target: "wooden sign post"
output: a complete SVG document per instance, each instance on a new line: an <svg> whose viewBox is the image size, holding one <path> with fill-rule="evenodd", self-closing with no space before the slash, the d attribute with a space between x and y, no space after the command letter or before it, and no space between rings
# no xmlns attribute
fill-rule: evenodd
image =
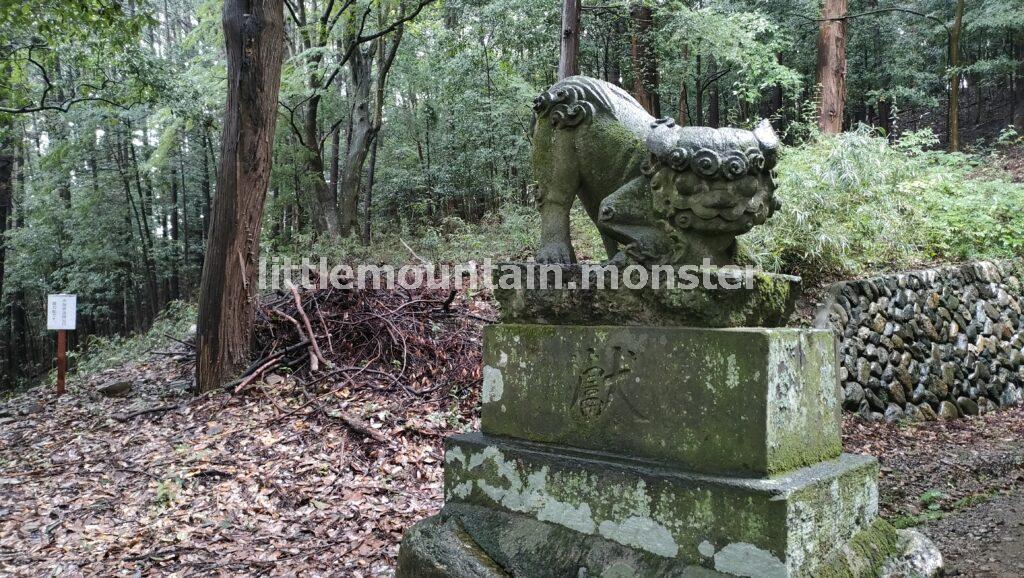
<svg viewBox="0 0 1024 578"><path fill-rule="evenodd" d="M76 295L66 294L52 294L48 296L47 317L47 330L57 330L57 373L56 396L64 394L67 366L66 350L67 344L67 330L74 330L76 326L76 316L77 302Z"/></svg>

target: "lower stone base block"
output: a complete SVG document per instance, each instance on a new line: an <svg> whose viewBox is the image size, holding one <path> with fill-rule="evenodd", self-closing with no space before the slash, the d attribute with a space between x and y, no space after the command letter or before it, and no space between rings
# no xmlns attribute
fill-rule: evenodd
<svg viewBox="0 0 1024 578"><path fill-rule="evenodd" d="M657 555L596 536L586 536L562 526L488 508L463 504L449 504L436 516L426 519L406 531L398 557L397 578L506 578L510 577L563 578L621 578L644 577L690 578L731 576L713 569L714 559L706 560L704 565L690 564ZM942 558L933 545L918 532L896 529L882 520L876 520L872 525L856 533L848 543L821 564L816 572L803 575L827 578L897 577L910 578L938 576L942 566ZM759 568L752 565L744 576L772 576L771 567Z"/></svg>
<svg viewBox="0 0 1024 578"><path fill-rule="evenodd" d="M813 576L822 562L837 553L858 531L869 526L877 516L877 463L873 458L848 455L772 478L746 478L698 474L671 469L652 462L628 460L601 453L482 435L477 432L447 439L445 473L445 495L448 505L466 504L521 515L615 543L679 567L698 566L737 576Z"/></svg>

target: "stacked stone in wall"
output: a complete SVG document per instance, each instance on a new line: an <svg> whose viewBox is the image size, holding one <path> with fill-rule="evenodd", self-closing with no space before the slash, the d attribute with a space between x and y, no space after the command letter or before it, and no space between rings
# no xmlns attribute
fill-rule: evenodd
<svg viewBox="0 0 1024 578"><path fill-rule="evenodd" d="M1021 261L983 262L897 274L834 284L817 316L816 326L833 326L839 338L840 379L844 396L844 408L870 419L944 419L981 414L1001 406L1019 405L1024 391L1024 317L1022 313L1024 265Z"/></svg>

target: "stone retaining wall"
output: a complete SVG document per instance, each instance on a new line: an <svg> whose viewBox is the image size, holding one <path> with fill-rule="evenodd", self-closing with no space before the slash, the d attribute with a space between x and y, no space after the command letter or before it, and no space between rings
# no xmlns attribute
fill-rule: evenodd
<svg viewBox="0 0 1024 578"><path fill-rule="evenodd" d="M1000 406L1021 404L1024 387L1024 317L1022 313L1024 261L980 262L832 284L814 323L819 327L833 326L839 338L840 381L844 391L844 408L870 419L935 419L981 414Z"/></svg>

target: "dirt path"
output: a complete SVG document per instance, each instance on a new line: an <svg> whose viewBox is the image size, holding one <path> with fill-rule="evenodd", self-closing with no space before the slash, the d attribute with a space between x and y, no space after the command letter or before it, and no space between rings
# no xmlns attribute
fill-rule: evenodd
<svg viewBox="0 0 1024 578"><path fill-rule="evenodd" d="M1015 578L1024 575L1024 495L1018 492L1011 495L1003 496L963 510L938 520L923 525L920 529L935 541L944 556L947 575L986 578Z"/></svg>
<svg viewBox="0 0 1024 578"><path fill-rule="evenodd" d="M908 425L866 423L850 417L844 421L844 444L848 452L873 454L881 461L880 495L883 514L899 526L915 526L935 541L944 557L948 575L993 578L1024 576L1024 409L1015 408L971 419Z"/></svg>

